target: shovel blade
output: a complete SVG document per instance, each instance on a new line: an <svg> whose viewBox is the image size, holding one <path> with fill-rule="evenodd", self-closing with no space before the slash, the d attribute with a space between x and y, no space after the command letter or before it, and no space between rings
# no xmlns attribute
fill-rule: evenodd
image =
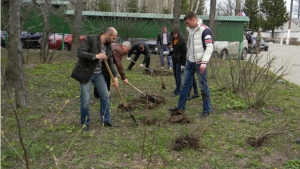
<svg viewBox="0 0 300 169"><path fill-rule="evenodd" d="M154 98L151 96L147 94L146 95L147 98L150 102L155 103L156 102L155 98Z"/></svg>

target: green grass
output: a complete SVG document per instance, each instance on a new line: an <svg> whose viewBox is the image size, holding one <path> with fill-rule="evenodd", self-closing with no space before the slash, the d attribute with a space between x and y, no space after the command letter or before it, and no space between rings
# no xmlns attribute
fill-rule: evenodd
<svg viewBox="0 0 300 169"><path fill-rule="evenodd" d="M164 76L161 80L160 76L153 76L145 75L143 69L138 66L134 66L132 71L126 72L129 82L145 93L164 97L167 101L154 109L136 109L131 111L139 124L138 128L134 123L127 112L117 108L121 101L115 89L111 88L111 113L112 121L120 124L121 128L102 128L99 119L99 100L94 98L90 107L91 119L91 132L82 131L79 124L79 83L69 77L77 59L69 56L60 55L60 60L51 64L40 64L34 59L29 59L29 65L23 65L26 77L30 100L30 106L24 109L17 110L22 130L22 137L27 148L28 159L30 168L160 168L164 169L171 168L231 168L279 168L299 168L300 145L295 143L295 139L300 139L300 129L299 125L300 117L300 87L288 82L276 84L271 90L265 106L259 109L252 108L239 96L227 90L220 90L214 79L208 79L211 90L212 114L206 119L199 119L199 113L202 109L201 97L187 102L186 110L191 120L191 124L168 124L169 113L167 109L177 105L178 97L174 97L171 92L175 87L174 76ZM24 160L23 153L19 140L17 126L13 111L9 102L14 103L14 97L10 102L6 90L2 87L1 94L1 128L2 132L1 151L1 168L24 168L25 166L20 157ZM207 128L201 136L198 149L185 149L179 152L172 149L175 139L183 135L200 135L203 128ZM257 137L265 131L286 124L287 129L285 132L269 135L267 140L261 147L251 147L246 141L248 137ZM142 95L120 81L120 90L127 103ZM161 121L158 125L144 126L142 120L146 117L152 119L157 118ZM150 68L160 70L159 59L157 55L152 55ZM5 68L6 57L4 50L1 60ZM122 65L126 69L129 63L125 58ZM161 81L166 85L165 91L161 87ZM142 55L138 62L142 60ZM3 87L3 79L1 81Z"/></svg>

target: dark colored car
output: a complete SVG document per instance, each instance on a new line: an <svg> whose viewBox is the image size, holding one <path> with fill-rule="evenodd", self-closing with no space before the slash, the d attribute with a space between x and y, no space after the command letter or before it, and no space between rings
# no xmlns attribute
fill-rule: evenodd
<svg viewBox="0 0 300 169"><path fill-rule="evenodd" d="M39 39L42 37L42 33L40 32L25 32L25 31L21 33L21 43L23 48L38 48L40 47L39 43Z"/></svg>
<svg viewBox="0 0 300 169"><path fill-rule="evenodd" d="M260 44L260 51L268 51L269 47L267 43L265 42L263 38L262 39L262 40ZM251 37L253 41L253 45L256 46L256 38L257 37L253 36Z"/></svg>
<svg viewBox="0 0 300 169"><path fill-rule="evenodd" d="M5 48L6 46L7 36L6 38L7 34L6 36L6 31L2 31L1 29L1 46Z"/></svg>

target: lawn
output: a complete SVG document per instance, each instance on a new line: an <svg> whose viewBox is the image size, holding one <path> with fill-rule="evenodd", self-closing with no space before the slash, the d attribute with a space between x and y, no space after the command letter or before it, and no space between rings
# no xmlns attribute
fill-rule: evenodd
<svg viewBox="0 0 300 169"><path fill-rule="evenodd" d="M300 89L297 85L287 82L276 83L268 93L264 106L257 108L250 107L246 101L229 89L220 88L215 78L208 77L211 95L212 111L210 116L204 119L199 119L199 113L203 111L201 97L188 101L186 107L186 113L191 123L169 123L170 115L168 108L176 107L179 97L174 97L172 92L176 86L171 70L160 70L159 55L151 55L151 61L150 68L162 74L148 74L136 64L131 71L126 73L129 82L143 92L157 98L164 98L164 102L155 106L150 103L142 104L134 100L143 100L142 95L131 87L120 81L120 90L127 104L132 106L130 112L139 123L137 127L127 111L122 109L120 97L115 89L111 87L111 115L112 121L120 125L120 128L108 128L101 126L99 114L99 100L92 97L90 106L91 120L91 132L84 131L79 124L79 94L80 90L79 83L70 77L77 58L73 56L68 56L66 52L54 51L58 58L51 64L40 64L36 50L24 51L25 60L29 63L23 65L27 81L27 88L29 92L30 104L27 108L17 110L22 132L22 136L26 149L30 168L128 168L132 169L151 168L172 168L176 169L189 168L201 169L220 168L264 168L268 169L295 168L300 168L300 145L295 141L300 139ZM8 92L4 87L4 81L1 76L1 168L25 168L25 160L18 135L18 130L13 108L14 98L8 98ZM176 139L183 138L194 138L195 144L192 148L175 149ZM2 48L1 62L4 68L7 58L7 51ZM122 59L125 70L129 64L128 59ZM250 145L252 139L261 144ZM9 90L10 95L14 96L14 90ZM189 144L188 140L183 139L184 143ZM142 62L143 55L137 62ZM211 66L207 69L217 69Z"/></svg>

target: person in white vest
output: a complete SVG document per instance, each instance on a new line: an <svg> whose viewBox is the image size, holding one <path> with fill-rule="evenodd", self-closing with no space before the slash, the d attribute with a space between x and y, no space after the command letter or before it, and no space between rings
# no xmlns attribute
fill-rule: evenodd
<svg viewBox="0 0 300 169"><path fill-rule="evenodd" d="M168 109L173 112L180 110L184 111L190 88L194 74L196 73L198 78L201 90L202 99L203 105L203 109L200 113L200 118L206 118L211 112L210 92L207 80L207 75L206 77L207 72L206 68L212 54L213 50L213 46L211 32L210 28L203 24L202 20L193 12L189 12L185 15L184 20L187 26L188 37L187 46L187 58L186 65L184 71L184 79L177 107Z"/></svg>

